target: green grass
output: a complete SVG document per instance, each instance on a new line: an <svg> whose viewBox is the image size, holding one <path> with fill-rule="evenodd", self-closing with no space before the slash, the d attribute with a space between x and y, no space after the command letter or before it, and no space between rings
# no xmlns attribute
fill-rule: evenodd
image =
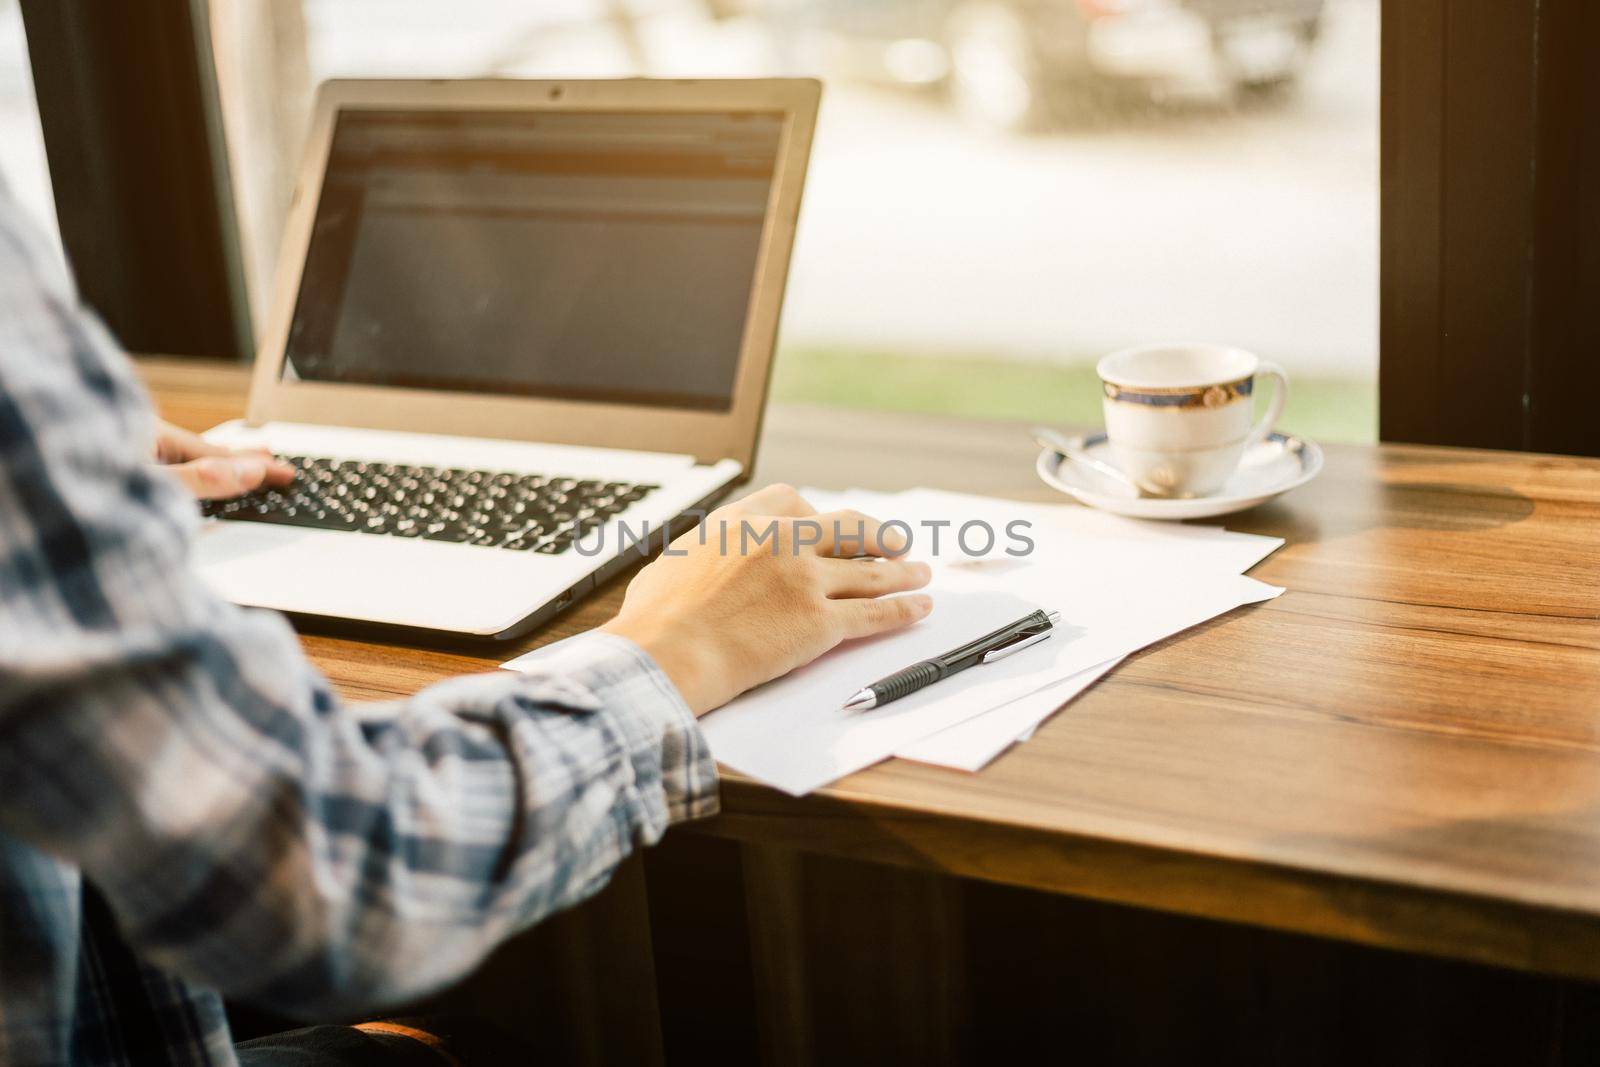
<svg viewBox="0 0 1600 1067"><path fill-rule="evenodd" d="M779 353L774 370L773 397L779 401L865 409L953 415L973 418L1029 420L1069 427L1093 427L1102 421L1099 388L1092 361L1065 363L1010 361L986 356L924 357L906 354L830 348L785 348ZM1324 442L1371 442L1377 440L1376 384L1365 380L1294 377L1281 428Z"/></svg>

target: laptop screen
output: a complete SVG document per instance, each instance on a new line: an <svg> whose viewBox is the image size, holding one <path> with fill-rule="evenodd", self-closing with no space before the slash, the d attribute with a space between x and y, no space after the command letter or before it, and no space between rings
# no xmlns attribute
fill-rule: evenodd
<svg viewBox="0 0 1600 1067"><path fill-rule="evenodd" d="M729 411L783 121L781 113L347 111L339 113L287 342L284 375L299 380L393 386Z"/></svg>

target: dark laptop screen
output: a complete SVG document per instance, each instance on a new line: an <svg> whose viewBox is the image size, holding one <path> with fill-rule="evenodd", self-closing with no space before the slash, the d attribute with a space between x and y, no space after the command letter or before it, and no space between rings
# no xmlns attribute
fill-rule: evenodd
<svg viewBox="0 0 1600 1067"><path fill-rule="evenodd" d="M781 114L712 113L344 111L338 116L286 349L285 375L308 381L373 384L728 411L782 128Z"/></svg>

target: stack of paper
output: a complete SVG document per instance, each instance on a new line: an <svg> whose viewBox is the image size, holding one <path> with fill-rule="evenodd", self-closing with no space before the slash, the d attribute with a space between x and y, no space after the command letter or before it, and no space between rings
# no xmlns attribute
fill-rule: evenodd
<svg viewBox="0 0 1600 1067"><path fill-rule="evenodd" d="M924 489L897 494L803 491L821 513L849 507L886 521L899 520L912 530L911 555L933 565L933 615L907 630L842 645L811 664L742 696L701 720L706 737L719 762L790 793L803 794L893 755L975 772L1100 678L1131 652L1243 605L1269 600L1283 591L1241 575L1283 543L1280 539L1233 533L1219 528L1127 520L1076 506L1031 505ZM913 663L945 652L1038 609L1060 611L1061 619L1049 639L1011 656L968 670L878 709L846 712L840 705L857 689Z"/></svg>

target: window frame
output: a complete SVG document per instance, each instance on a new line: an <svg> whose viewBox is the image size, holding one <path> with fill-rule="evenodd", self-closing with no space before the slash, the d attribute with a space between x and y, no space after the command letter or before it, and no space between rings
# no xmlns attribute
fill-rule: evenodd
<svg viewBox="0 0 1600 1067"><path fill-rule="evenodd" d="M218 99L205 0L142 0L138 3L105 3L101 0L20 0L63 247L85 302L94 307L126 348L138 352L247 359L252 355L251 327Z"/></svg>
<svg viewBox="0 0 1600 1067"><path fill-rule="evenodd" d="M1600 292L1600 68L1584 58L1600 51L1600 9L1585 0L1388 0L1381 9L1380 440L1600 455L1600 320L1585 309L1585 295Z"/></svg>

